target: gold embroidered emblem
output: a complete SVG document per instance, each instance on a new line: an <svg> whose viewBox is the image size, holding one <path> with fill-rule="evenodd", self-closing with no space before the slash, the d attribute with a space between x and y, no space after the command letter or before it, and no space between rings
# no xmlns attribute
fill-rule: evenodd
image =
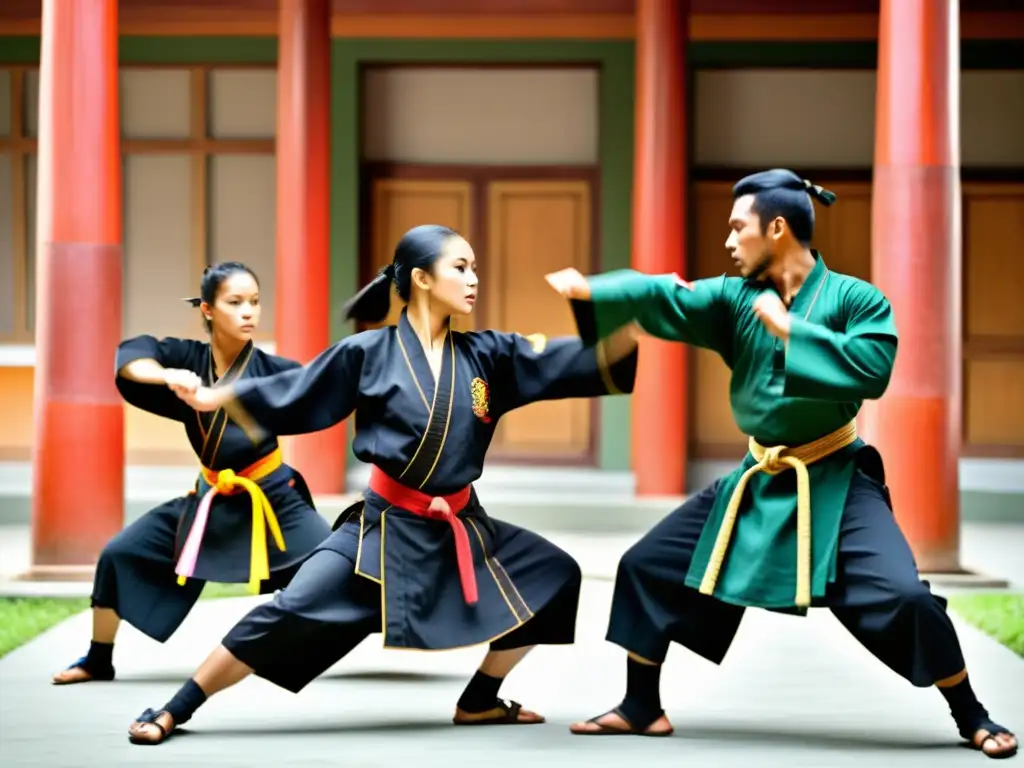
<svg viewBox="0 0 1024 768"><path fill-rule="evenodd" d="M539 333L526 336L526 340L530 343L534 353L540 354L546 349L547 339L546 335Z"/></svg>
<svg viewBox="0 0 1024 768"><path fill-rule="evenodd" d="M490 423L491 419L488 414L489 406L489 389L487 384L483 379L476 377L471 381L472 410L475 416L485 423Z"/></svg>

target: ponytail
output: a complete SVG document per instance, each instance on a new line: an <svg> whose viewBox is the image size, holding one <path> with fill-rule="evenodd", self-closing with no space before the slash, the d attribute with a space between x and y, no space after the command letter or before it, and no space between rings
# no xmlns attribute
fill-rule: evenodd
<svg viewBox="0 0 1024 768"><path fill-rule="evenodd" d="M393 261L378 273L373 280L347 301L343 308L344 319L375 323L382 321L387 317L390 308L391 284L394 283L400 300L409 303L412 290L412 274L414 270L432 271L434 263L442 254L449 239L458 236L454 230L440 225L420 225L411 229L404 234L396 246Z"/></svg>
<svg viewBox="0 0 1024 768"><path fill-rule="evenodd" d="M380 271L375 278L344 304L343 315L346 320L353 319L360 322L380 322L386 318L390 309L391 291L391 285L394 280L395 268L393 262Z"/></svg>
<svg viewBox="0 0 1024 768"><path fill-rule="evenodd" d="M827 207L832 205L836 201L837 197L835 193L820 186L812 184L808 179L802 179L805 189L809 195L823 205Z"/></svg>

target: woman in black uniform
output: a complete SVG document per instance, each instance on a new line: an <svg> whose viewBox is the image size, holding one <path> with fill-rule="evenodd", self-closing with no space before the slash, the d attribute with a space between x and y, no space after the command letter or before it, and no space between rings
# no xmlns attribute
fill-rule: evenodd
<svg viewBox="0 0 1024 768"><path fill-rule="evenodd" d="M254 444L222 409L199 413L178 397L204 386L218 388L255 376L265 376L300 368L300 364L256 349L251 339L260 319L259 285L255 273L243 264L229 261L207 269L202 278L200 298L189 300L201 310L210 341L142 336L122 342L116 356L116 385L127 402L143 410L181 423L202 467L194 490L154 508L112 539L99 556L92 593L93 633L89 653L52 677L55 685L114 680L113 644L122 619L160 643L167 640L187 616L207 581L228 583L249 582L251 592L268 593L286 586L304 558L331 533L329 525L315 509L304 480L297 471L283 463L276 435L265 434Z"/></svg>

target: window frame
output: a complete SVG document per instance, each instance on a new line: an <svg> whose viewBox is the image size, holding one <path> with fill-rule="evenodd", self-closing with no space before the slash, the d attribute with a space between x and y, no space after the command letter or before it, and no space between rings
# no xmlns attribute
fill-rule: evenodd
<svg viewBox="0 0 1024 768"><path fill-rule="evenodd" d="M118 71L169 69L189 71L190 134L184 139L121 139L122 160L131 155L177 154L191 156L191 194L192 234L190 253L190 282L197 286L209 261L212 248L210 226L211 212L212 158L218 155L275 155L277 138L215 138L212 134L211 79L215 71L255 69L276 71L276 61L261 62L183 63L179 62L121 63ZM29 315L28 277L29 263L29 227L35 224L28 221L28 157L38 155L37 138L28 135L26 113L28 73L40 69L37 63L1 63L0 69L10 73L10 100L11 129L8 136L0 136L0 154L11 156L12 252L14 331L0 334L0 357L12 357L8 364L25 364L34 357L34 330ZM263 346L272 346L273 334L261 329L253 338Z"/></svg>

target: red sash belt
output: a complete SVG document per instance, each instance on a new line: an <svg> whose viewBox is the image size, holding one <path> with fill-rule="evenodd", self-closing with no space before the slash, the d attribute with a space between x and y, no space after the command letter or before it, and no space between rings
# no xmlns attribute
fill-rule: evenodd
<svg viewBox="0 0 1024 768"><path fill-rule="evenodd" d="M477 602L478 594L471 548L465 525L458 515L466 506L471 498L469 485L458 492L444 496L432 496L404 485L389 476L375 465L371 469L368 487L390 504L422 517L449 522L453 530L460 579L466 603L471 605Z"/></svg>

